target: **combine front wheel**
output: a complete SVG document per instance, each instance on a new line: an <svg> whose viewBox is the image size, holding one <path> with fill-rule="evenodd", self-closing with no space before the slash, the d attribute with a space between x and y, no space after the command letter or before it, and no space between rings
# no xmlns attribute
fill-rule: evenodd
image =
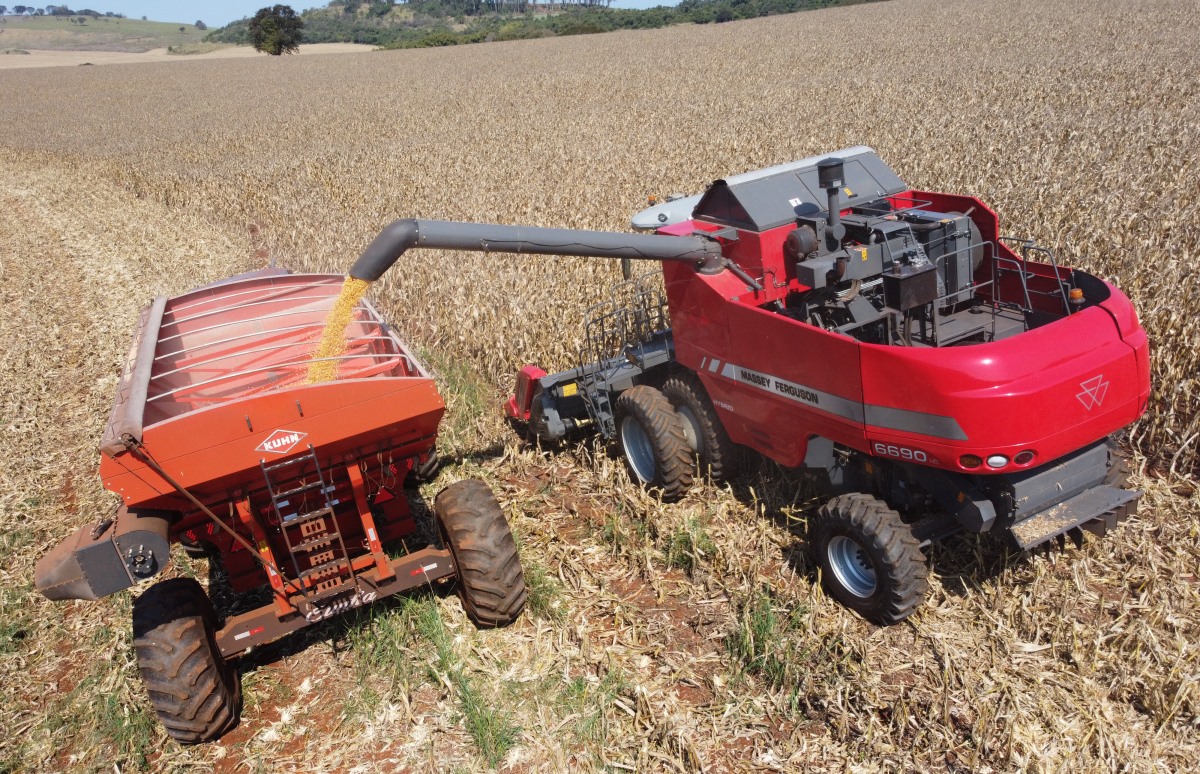
<svg viewBox="0 0 1200 774"><path fill-rule="evenodd" d="M927 591L927 570L925 558L909 525L903 522L899 514L869 494L851 493L835 497L822 507L812 530L813 547L826 589L833 597L868 620L881 625L894 624L911 615L924 601Z"/></svg>
<svg viewBox="0 0 1200 774"><path fill-rule="evenodd" d="M662 391L683 421L683 428L688 445L697 456L702 473L706 472L715 481L724 481L736 475L737 459L737 449L728 436L701 381L693 373L688 372L669 378Z"/></svg>
<svg viewBox="0 0 1200 774"><path fill-rule="evenodd" d="M459 593L465 612L477 626L490 628L509 624L521 613L527 596L522 569L514 540L500 505L489 487L482 481L470 479L455 483L440 492L435 501L434 509L443 538L450 549L457 567Z"/></svg>
<svg viewBox="0 0 1200 774"><path fill-rule="evenodd" d="M217 738L237 724L240 699L240 683L236 670L222 659L214 638L216 615L205 592L194 579L176 578L155 584L136 600L133 607L133 625L137 658L141 675L153 707L170 736L180 743L193 744Z"/></svg>
<svg viewBox="0 0 1200 774"><path fill-rule="evenodd" d="M644 486L660 489L664 502L680 499L692 484L692 462L689 447L678 415L662 392L650 386L638 385L623 392L616 401L614 413L622 451L633 474Z"/></svg>

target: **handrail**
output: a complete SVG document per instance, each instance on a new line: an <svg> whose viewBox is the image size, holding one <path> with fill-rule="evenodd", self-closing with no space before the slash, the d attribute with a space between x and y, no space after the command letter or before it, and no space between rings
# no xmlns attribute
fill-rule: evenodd
<svg viewBox="0 0 1200 774"><path fill-rule="evenodd" d="M289 369L299 366L304 366L319 362L346 361L365 358L376 359L394 359L405 357L396 353L363 353L351 355L304 359L279 363L268 366L235 372L204 381L182 386L147 398L147 402L159 400L189 389L196 389L221 382L258 373ZM427 377L398 377L402 378L429 378Z"/></svg>
<svg viewBox="0 0 1200 774"><path fill-rule="evenodd" d="M151 381L153 381L179 373L201 370L202 367L240 356L274 352L297 347L299 343L292 341L280 344L245 350L241 350L159 373L151 377ZM363 336L347 340L347 349L357 343L371 341L392 341L392 337L384 336ZM392 352L388 353L376 353L381 355L394 356L403 354L399 352Z"/></svg>

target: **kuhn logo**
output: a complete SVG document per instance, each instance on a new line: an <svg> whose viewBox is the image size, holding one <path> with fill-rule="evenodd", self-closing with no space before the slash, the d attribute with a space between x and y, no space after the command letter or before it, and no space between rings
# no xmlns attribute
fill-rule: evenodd
<svg viewBox="0 0 1200 774"><path fill-rule="evenodd" d="M301 432L286 430L275 430L255 450L259 452L267 452L281 454L286 454L296 446L308 434Z"/></svg>
<svg viewBox="0 0 1200 774"><path fill-rule="evenodd" d="M1101 405L1105 397L1109 383L1105 381L1102 374L1080 383L1081 391L1076 397L1088 411Z"/></svg>

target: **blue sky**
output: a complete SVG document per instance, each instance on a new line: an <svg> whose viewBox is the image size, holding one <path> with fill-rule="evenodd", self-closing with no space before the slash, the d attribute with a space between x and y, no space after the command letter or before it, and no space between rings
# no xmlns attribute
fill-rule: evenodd
<svg viewBox="0 0 1200 774"><path fill-rule="evenodd" d="M170 22L191 23L200 20L210 27L219 27L235 20L251 16L260 8L279 0L167 0L76 0L60 3L75 8L93 8L101 12L123 13L132 19L147 16L150 20ZM613 7L644 8L659 5L675 5L679 0L614 0ZM302 2L289 3L298 10L314 6L324 6L323 2ZM26 0L26 4L37 4L42 0ZM11 9L13 3L7 3Z"/></svg>

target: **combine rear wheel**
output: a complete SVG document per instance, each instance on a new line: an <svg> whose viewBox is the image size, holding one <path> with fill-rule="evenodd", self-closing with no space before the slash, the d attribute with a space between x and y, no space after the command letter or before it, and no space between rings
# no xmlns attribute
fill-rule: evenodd
<svg viewBox="0 0 1200 774"><path fill-rule="evenodd" d="M514 540L501 508L490 488L481 481L472 479L458 482L441 491L436 498L434 508L441 533L454 558L457 569L459 595L468 617L478 626L488 628L507 625L517 618L524 606L527 596L522 569Z"/></svg>
<svg viewBox="0 0 1200 774"><path fill-rule="evenodd" d="M868 620L881 625L894 624L911 615L924 601L928 589L926 560L909 525L903 522L899 514L869 494L851 493L835 497L822 507L812 530L813 549L821 571L824 586L833 597Z"/></svg>
<svg viewBox="0 0 1200 774"><path fill-rule="evenodd" d="M205 592L194 579L176 578L155 584L133 603L133 623L136 653L141 675L153 707L169 735L179 743L192 744L214 740L237 724L240 699L240 682L236 670L222 659L214 637L216 614Z"/></svg>
<svg viewBox="0 0 1200 774"><path fill-rule="evenodd" d="M692 372L686 372L666 380L663 392L683 422L683 429L688 446L696 455L702 473L706 473L715 481L723 481L737 475L738 450L729 438L702 383Z"/></svg>
<svg viewBox="0 0 1200 774"><path fill-rule="evenodd" d="M647 487L660 489L663 501L679 500L691 485L693 464L690 451L679 416L661 391L649 386L639 385L626 390L617 399L614 409L617 431L623 453L634 476Z"/></svg>

